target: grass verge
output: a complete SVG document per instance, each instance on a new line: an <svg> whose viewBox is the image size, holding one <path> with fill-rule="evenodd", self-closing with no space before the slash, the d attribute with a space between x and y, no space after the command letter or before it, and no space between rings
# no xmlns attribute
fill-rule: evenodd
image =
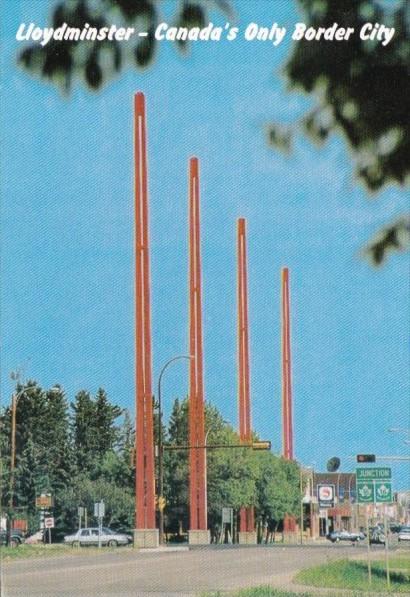
<svg viewBox="0 0 410 597"><path fill-rule="evenodd" d="M330 563L317 566L300 571L296 576L294 580L299 583L313 587L346 589L364 591L387 592L386 571L384 561L372 561L372 582L369 587L367 561L338 560ZM390 562L390 576L391 584L390 591L396 593L409 593L410 581L409 559L405 557L393 557Z"/></svg>
<svg viewBox="0 0 410 597"><path fill-rule="evenodd" d="M38 545L27 545L23 544L18 547L0 547L0 558L3 562L12 560L34 558L43 558L63 556L88 555L93 555L95 556L104 553L120 550L127 550L130 549L126 547L116 548L103 547L100 551L98 548L90 547L73 548L72 546L63 544L47 545L40 544Z"/></svg>
<svg viewBox="0 0 410 597"><path fill-rule="evenodd" d="M220 591L203 593L200 597L314 597L312 593L295 593L295 592L277 589L267 586L258 586L260 587L249 588L231 592Z"/></svg>

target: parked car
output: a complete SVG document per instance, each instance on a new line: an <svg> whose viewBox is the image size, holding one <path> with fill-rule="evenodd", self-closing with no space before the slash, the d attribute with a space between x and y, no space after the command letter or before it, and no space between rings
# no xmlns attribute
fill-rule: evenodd
<svg viewBox="0 0 410 597"><path fill-rule="evenodd" d="M132 536L122 533L118 533L106 527L102 527L101 535L97 526L94 528L87 528L81 529L70 535L64 536L64 543L74 546L87 545L98 545L100 539L101 545L107 545L111 547L115 547L119 545L126 545L133 541Z"/></svg>
<svg viewBox="0 0 410 597"><path fill-rule="evenodd" d="M382 544L384 545L386 541L386 537L384 531L384 530L379 527L375 527L371 529L370 530L370 543L373 544Z"/></svg>
<svg viewBox="0 0 410 597"><path fill-rule="evenodd" d="M391 524L390 522L389 528L391 533L399 533L401 529L401 524L397 522L392 522Z"/></svg>
<svg viewBox="0 0 410 597"><path fill-rule="evenodd" d="M11 542L10 546L13 547L17 547L23 543L24 543L24 535L22 531L18 529L13 529L11 535ZM7 545L7 531L3 530L0 530L0 545Z"/></svg>
<svg viewBox="0 0 410 597"><path fill-rule="evenodd" d="M358 541L364 540L366 536L363 532L353 532L345 530L339 531L334 531L328 534L327 537L332 543L337 543L341 541L360 542Z"/></svg>
<svg viewBox="0 0 410 597"><path fill-rule="evenodd" d="M410 526L402 526L398 534L398 541L410 541Z"/></svg>

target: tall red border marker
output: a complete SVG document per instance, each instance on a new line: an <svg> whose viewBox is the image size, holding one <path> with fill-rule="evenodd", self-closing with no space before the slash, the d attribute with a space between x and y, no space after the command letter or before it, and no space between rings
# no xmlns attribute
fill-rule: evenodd
<svg viewBox="0 0 410 597"><path fill-rule="evenodd" d="M152 364L151 347L150 265L149 258L147 158L145 97L141 92L134 95L134 141L135 163L135 266L136 318L135 322L136 362L136 482L134 544L143 547L150 547L158 544L158 532L155 519L155 488L153 434Z"/></svg>
<svg viewBox="0 0 410 597"><path fill-rule="evenodd" d="M282 408L283 457L287 460L293 460L293 429L292 384L291 353L291 333L290 310L289 269L286 267L282 269L281 279L282 305ZM286 514L284 520L284 533L294 533L296 530L296 521L294 517Z"/></svg>
<svg viewBox="0 0 410 597"><path fill-rule="evenodd" d="M189 417L189 442L191 446L203 446L198 449L192 448L189 452L189 482L190 512L189 543L194 544L200 544L209 543L209 532L207 528L206 495L206 456L204 448L204 401L203 368L202 304L201 267L200 214L199 179L199 164L197 158L191 157L189 164L189 326L190 366Z"/></svg>
<svg viewBox="0 0 410 597"><path fill-rule="evenodd" d="M250 393L249 341L248 300L247 261L246 228L246 219L240 218L237 223L237 287L238 297L237 301L238 311L238 400L239 422L239 435L241 443L250 443L252 439ZM239 542L243 544L256 543L256 538L253 506L245 506L240 509L239 534Z"/></svg>

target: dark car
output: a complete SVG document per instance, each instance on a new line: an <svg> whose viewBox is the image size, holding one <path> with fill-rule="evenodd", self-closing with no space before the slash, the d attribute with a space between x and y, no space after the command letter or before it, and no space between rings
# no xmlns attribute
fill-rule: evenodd
<svg viewBox="0 0 410 597"><path fill-rule="evenodd" d="M353 532L345 530L339 531L334 531L328 534L327 537L332 543L338 543L341 541L349 541L355 543L361 541L365 539L365 534L362 532Z"/></svg>
<svg viewBox="0 0 410 597"><path fill-rule="evenodd" d="M373 544L382 544L384 545L386 541L386 537L384 531L384 529L379 527L375 527L371 529L370 530L369 534L370 538L370 543Z"/></svg>
<svg viewBox="0 0 410 597"><path fill-rule="evenodd" d="M11 535L11 539L10 546L13 547L17 547L23 543L24 541L24 537L23 532L17 529L12 531ZM0 533L0 545L2 546L7 545L7 533L5 530L1 530Z"/></svg>

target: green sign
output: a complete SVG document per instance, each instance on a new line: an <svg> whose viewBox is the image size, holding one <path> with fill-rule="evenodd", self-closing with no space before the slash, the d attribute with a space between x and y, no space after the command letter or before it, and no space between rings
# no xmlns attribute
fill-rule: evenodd
<svg viewBox="0 0 410 597"><path fill-rule="evenodd" d="M376 503L389 503L393 501L392 497L392 493L391 482L375 482L375 499Z"/></svg>
<svg viewBox="0 0 410 597"><path fill-rule="evenodd" d="M374 490L374 484L372 480L368 482L357 482L357 499L358 503L374 503L374 499L375 495Z"/></svg>
<svg viewBox="0 0 410 597"><path fill-rule="evenodd" d="M357 468L356 470L357 482L363 481L376 480L386 480L391 479L391 468L387 467L376 467L368 468L361 467L363 468Z"/></svg>
<svg viewBox="0 0 410 597"><path fill-rule="evenodd" d="M391 469L388 467L381 467L377 468L356 468L357 484L357 499L358 503L366 504L375 503L391 503L393 500L392 496L391 477Z"/></svg>

